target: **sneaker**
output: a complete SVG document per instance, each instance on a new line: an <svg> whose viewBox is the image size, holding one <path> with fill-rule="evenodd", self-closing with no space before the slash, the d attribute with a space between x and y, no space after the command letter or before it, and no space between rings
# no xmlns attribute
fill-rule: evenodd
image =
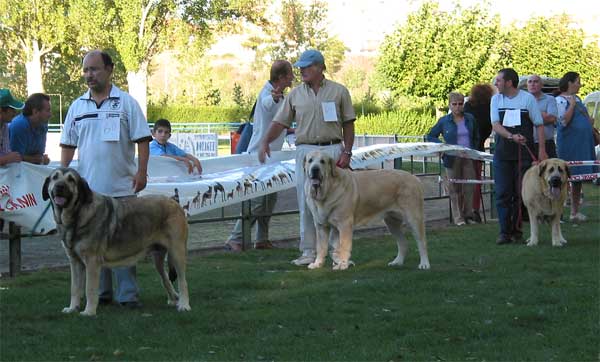
<svg viewBox="0 0 600 362"><path fill-rule="evenodd" d="M225 241L225 249L226 249L232 252L241 252L242 250L242 242L237 240L230 240L232 239Z"/></svg>
<svg viewBox="0 0 600 362"><path fill-rule="evenodd" d="M273 249L274 247L273 245L269 240L265 241L256 242L254 246L255 249Z"/></svg>
<svg viewBox="0 0 600 362"><path fill-rule="evenodd" d="M473 210L472 220L476 223L480 224L481 222L482 224L482 220L478 210Z"/></svg>
<svg viewBox="0 0 600 362"><path fill-rule="evenodd" d="M504 234L500 234L497 239L496 242L497 246L498 245L508 244L512 242L512 240L508 235Z"/></svg>
<svg viewBox="0 0 600 362"><path fill-rule="evenodd" d="M584 222L588 219L587 218L585 215L578 212L578 213L574 215L570 215L569 219L570 221L575 223L580 222Z"/></svg>
<svg viewBox="0 0 600 362"><path fill-rule="evenodd" d="M298 258L296 259L291 261L292 264L299 266L303 265L307 265L315 261L315 254L313 250L305 250L302 255Z"/></svg>
<svg viewBox="0 0 600 362"><path fill-rule="evenodd" d="M464 220L458 220L460 221L456 221L455 224L457 226L462 226L466 224Z"/></svg>

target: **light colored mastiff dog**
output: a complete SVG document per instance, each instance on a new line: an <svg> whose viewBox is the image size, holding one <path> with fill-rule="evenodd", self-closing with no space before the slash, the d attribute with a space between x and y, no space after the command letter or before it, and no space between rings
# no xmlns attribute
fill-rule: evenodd
<svg viewBox="0 0 600 362"><path fill-rule="evenodd" d="M419 269L430 269L428 256L424 220L424 204L422 183L414 176L401 170L376 170L354 171L338 168L335 160L328 155L314 150L304 158L305 192L307 196L307 204L313 216L317 233L316 260L307 267L311 269L322 267L327 254L330 231L334 229L333 235L339 234L339 241L333 254L334 270L348 269L352 246L353 227L382 217L390 232L396 237L398 249L397 257L387 265L403 265L407 252L408 244L403 232L404 225L408 224L417 243L420 256Z"/></svg>
<svg viewBox="0 0 600 362"><path fill-rule="evenodd" d="M176 304L179 311L190 311L188 291L186 279L186 264L188 225L183 210L176 201L164 196L147 196L134 198L118 199L101 195L92 191L85 180L72 168L56 168L45 181L42 192L44 200L51 200L55 220L62 240L63 246L70 260L71 280L71 295L69 307L64 308L62 312L69 313L78 311L85 286L86 302L85 310L80 314L91 316L96 314L99 296L98 292L101 267L130 266L149 252L153 254L156 269L167 292L170 306ZM169 265L174 267L179 286L179 296L175 291L165 271L164 262L167 253Z"/></svg>
<svg viewBox="0 0 600 362"><path fill-rule="evenodd" d="M528 211L530 227L530 236L527 243L528 246L534 246L538 244L539 232L539 225L540 221L545 221L550 222L552 229L552 246L562 246L567 243L561 232L560 219L563 212L564 203L568 194L568 179L570 176L568 166L566 162L560 159L552 158L543 161L537 165L533 166L527 170L523 178L522 187L522 196L523 202Z"/></svg>

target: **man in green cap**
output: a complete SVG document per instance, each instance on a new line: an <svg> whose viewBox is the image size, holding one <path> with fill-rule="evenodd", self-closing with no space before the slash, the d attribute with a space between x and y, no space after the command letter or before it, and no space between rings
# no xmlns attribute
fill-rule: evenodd
<svg viewBox="0 0 600 362"><path fill-rule="evenodd" d="M24 104L13 97L9 89L1 88L0 91L0 167L10 163L19 162L22 160L20 154L17 152L11 152L9 138L8 123L17 115L17 110L21 110L24 106Z"/></svg>

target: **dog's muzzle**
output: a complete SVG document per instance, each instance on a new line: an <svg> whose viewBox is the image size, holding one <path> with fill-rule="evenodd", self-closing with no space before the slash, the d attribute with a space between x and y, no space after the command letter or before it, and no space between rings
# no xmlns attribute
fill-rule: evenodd
<svg viewBox="0 0 600 362"><path fill-rule="evenodd" d="M315 167L310 168L309 176L311 183L312 187L315 188L319 188L321 185L321 173L319 167Z"/></svg>
<svg viewBox="0 0 600 362"><path fill-rule="evenodd" d="M56 184L55 184L52 190L52 199L55 205L62 207L63 206L67 203L68 191L68 190L63 183L58 183Z"/></svg>
<svg viewBox="0 0 600 362"><path fill-rule="evenodd" d="M557 199L560 197L561 193L562 183L562 179L558 176L552 176L549 181L548 183L550 187L550 193L552 197L552 198Z"/></svg>

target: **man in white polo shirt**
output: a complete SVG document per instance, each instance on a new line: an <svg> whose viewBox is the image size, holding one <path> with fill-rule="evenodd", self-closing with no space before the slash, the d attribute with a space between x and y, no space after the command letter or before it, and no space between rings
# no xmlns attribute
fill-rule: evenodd
<svg viewBox="0 0 600 362"><path fill-rule="evenodd" d="M147 167L149 156L149 143L152 139L149 127L138 103L130 95L113 85L111 81L114 65L111 58L106 52L95 50L88 53L83 60L83 74L89 89L84 95L74 101L68 110L61 138L61 165L67 168L74 156L75 149L78 149L78 171L87 181L91 189L101 194L114 197L135 197L135 194L145 188L147 180ZM138 297L139 291L135 277L135 266L113 269L117 285L114 300L123 306L130 308L140 308ZM113 298L111 269L102 269L100 284L100 304L110 304ZM138 152L138 164L135 163L135 147L136 143Z"/></svg>
<svg viewBox="0 0 600 362"><path fill-rule="evenodd" d="M354 122L356 118L351 99L348 89L341 84L325 79L324 72L326 68L323 55L319 51L311 49L304 52L294 66L299 67L303 83L293 89L283 101L283 104L272 121L267 135L263 137L259 151L259 161L264 164L266 155L270 155L270 143L276 139L284 129L291 127L293 122L297 123L296 132L296 159L295 172L297 196L300 215L300 234L301 238L299 248L302 253L300 257L291 262L296 265L308 265L315 260L316 232L312 215L305 202L304 187L304 176L302 163L305 155L314 150L318 150L328 154L336 160L338 167L347 168L350 163L354 138Z"/></svg>

